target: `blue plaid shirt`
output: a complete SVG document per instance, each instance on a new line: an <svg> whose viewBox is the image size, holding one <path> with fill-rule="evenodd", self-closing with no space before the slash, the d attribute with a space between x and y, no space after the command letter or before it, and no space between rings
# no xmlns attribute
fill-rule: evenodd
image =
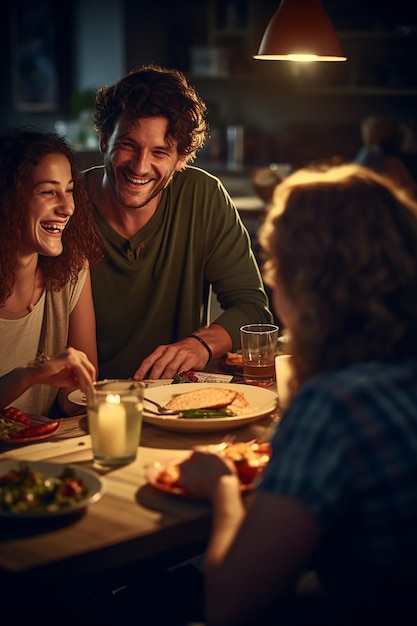
<svg viewBox="0 0 417 626"><path fill-rule="evenodd" d="M311 380L301 388L281 420L272 440L273 453L258 489L300 499L311 509L321 525L324 538L336 528L343 526L343 534L336 533L336 538L352 560L376 568L385 566L389 569L403 562L415 562L417 571L417 361L400 361L391 363L370 362L335 371Z"/></svg>

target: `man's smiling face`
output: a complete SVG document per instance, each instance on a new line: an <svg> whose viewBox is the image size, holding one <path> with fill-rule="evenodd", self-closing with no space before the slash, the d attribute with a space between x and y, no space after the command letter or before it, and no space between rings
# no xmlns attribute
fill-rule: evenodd
<svg viewBox="0 0 417 626"><path fill-rule="evenodd" d="M185 160L177 155L177 141L167 136L168 120L163 117L142 118L133 124L122 116L116 124L112 134L101 139L100 148L104 155L105 171L111 187L119 203L127 207L135 209L145 206L153 199L158 197L171 181L173 174L183 168Z"/></svg>

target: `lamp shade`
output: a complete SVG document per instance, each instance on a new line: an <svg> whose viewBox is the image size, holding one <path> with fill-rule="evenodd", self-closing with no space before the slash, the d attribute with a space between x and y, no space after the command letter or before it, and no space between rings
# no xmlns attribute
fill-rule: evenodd
<svg viewBox="0 0 417 626"><path fill-rule="evenodd" d="M334 27L323 7L321 0L281 0L280 6L271 19L264 34L258 53L252 58L270 60L317 61L343 61L347 59L342 53L340 44Z"/></svg>

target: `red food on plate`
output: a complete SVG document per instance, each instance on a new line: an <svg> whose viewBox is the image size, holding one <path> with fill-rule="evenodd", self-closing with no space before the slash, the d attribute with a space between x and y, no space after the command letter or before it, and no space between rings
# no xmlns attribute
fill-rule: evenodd
<svg viewBox="0 0 417 626"><path fill-rule="evenodd" d="M56 432L60 428L61 420L51 420L42 416L27 415L16 407L9 407L0 411L0 440L11 443L23 443L46 438Z"/></svg>
<svg viewBox="0 0 417 626"><path fill-rule="evenodd" d="M258 477L269 460L271 453L271 448L269 443L262 443L254 441L247 443L243 442L231 443L202 447L199 447L200 450L208 450L234 461L237 471L237 473L243 488L249 488L254 479ZM159 486L175 493L182 493L179 486L180 470L179 466L183 459L174 465L174 463L163 466L158 471L154 485Z"/></svg>
<svg viewBox="0 0 417 626"><path fill-rule="evenodd" d="M1 410L0 414L4 419L9 420L20 422L27 426L31 426L31 420L26 414L16 407L12 406Z"/></svg>
<svg viewBox="0 0 417 626"><path fill-rule="evenodd" d="M269 460L271 453L271 446L267 443L262 443L254 442L250 443L240 442L228 444L224 450L220 454L226 457L234 462L241 483L246 485L252 482L261 472Z"/></svg>
<svg viewBox="0 0 417 626"><path fill-rule="evenodd" d="M194 370L186 370L178 373L174 375L172 382L172 384L187 383L195 382L199 382L198 378L195 373Z"/></svg>
<svg viewBox="0 0 417 626"><path fill-rule="evenodd" d="M11 439L16 439L38 437L42 436L47 435L54 432L58 427L61 421L57 420L43 423L36 426L32 426L18 432L11 433L9 437Z"/></svg>
<svg viewBox="0 0 417 626"><path fill-rule="evenodd" d="M178 486L178 482L180 477L180 470L178 465L168 465L162 468L160 472L158 473L157 480L165 485L172 487Z"/></svg>

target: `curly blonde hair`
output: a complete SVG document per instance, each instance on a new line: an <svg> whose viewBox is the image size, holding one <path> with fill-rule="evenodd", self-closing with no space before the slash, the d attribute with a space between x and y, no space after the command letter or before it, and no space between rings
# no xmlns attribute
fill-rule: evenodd
<svg viewBox="0 0 417 626"><path fill-rule="evenodd" d="M63 252L58 257L48 257L39 255L38 263L43 272L46 288L50 290L59 290L69 281L76 282L79 272L87 262L93 267L102 257L104 248L95 229L94 209L86 188L84 177L77 165L73 151L64 138L54 133L47 132L30 126L7 129L0 134L0 306L4 303L11 294L15 280L17 261L28 210L28 201L35 168L46 155L55 154L64 154L70 163L74 185L75 210L62 235Z"/></svg>
<svg viewBox="0 0 417 626"><path fill-rule="evenodd" d="M289 350L292 354L296 385L319 373L359 362L375 360L392 360L417 356L417 203L393 186L387 179L359 165L345 164L317 170L307 168L294 173L276 188L270 211L259 234L259 238L265 258L263 273L265 282L272 288L279 283L292 306Z"/></svg>

